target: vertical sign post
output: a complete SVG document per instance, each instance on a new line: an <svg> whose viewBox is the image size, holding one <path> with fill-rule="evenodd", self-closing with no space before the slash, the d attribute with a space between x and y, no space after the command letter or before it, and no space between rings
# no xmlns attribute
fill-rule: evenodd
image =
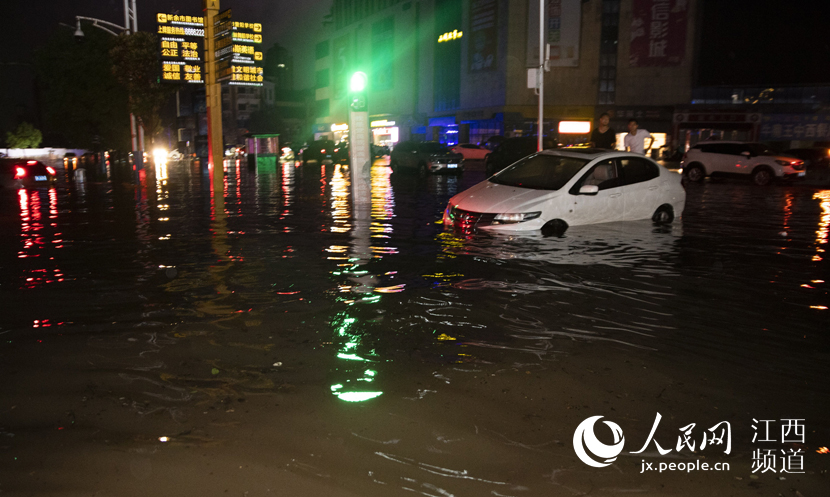
<svg viewBox="0 0 830 497"><path fill-rule="evenodd" d="M371 161L369 139L368 104L366 94L366 88L368 79L365 73L357 72L352 75L350 82L350 101L349 126L350 142L349 146L351 158L350 163L353 174L360 175L364 174L368 177Z"/></svg>
<svg viewBox="0 0 830 497"><path fill-rule="evenodd" d="M215 59L215 37L216 25L222 22L222 17L217 15L219 10L219 0L202 0L205 13L205 45L206 99L208 127L208 164L213 170L213 183L214 191L217 196L223 195L224 187L223 152L221 94L221 85L217 79Z"/></svg>

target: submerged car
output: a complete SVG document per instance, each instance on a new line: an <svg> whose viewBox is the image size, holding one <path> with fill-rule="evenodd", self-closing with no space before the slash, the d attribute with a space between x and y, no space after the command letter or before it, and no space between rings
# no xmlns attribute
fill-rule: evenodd
<svg viewBox="0 0 830 497"><path fill-rule="evenodd" d="M452 152L461 154L464 158L464 160L485 160L486 156L490 154L490 150L471 143L462 143L454 146L451 150Z"/></svg>
<svg viewBox="0 0 830 497"><path fill-rule="evenodd" d="M326 139L320 139L312 142L302 153L302 160L304 164L315 160L319 165L325 161L332 161L334 152L336 147L333 141Z"/></svg>
<svg viewBox="0 0 830 497"><path fill-rule="evenodd" d="M499 143L492 152L485 157L485 173L489 176L503 169L513 163L538 151L538 137L530 136L526 137L517 137L509 138ZM557 147L557 143L553 140L549 138L543 137L543 149L552 149Z"/></svg>
<svg viewBox="0 0 830 497"><path fill-rule="evenodd" d="M459 173L463 171L463 156L451 152L446 145L434 141L422 142L404 141L396 145L390 156L390 166L394 173L407 169L415 171L421 176L425 176L430 173L444 172Z"/></svg>
<svg viewBox="0 0 830 497"><path fill-rule="evenodd" d="M56 173L55 169L36 160L2 158L0 161L0 187L5 188L13 188L47 186L52 185L56 180Z"/></svg>
<svg viewBox="0 0 830 497"><path fill-rule="evenodd" d="M700 182L707 176L737 176L750 177L754 183L761 186L766 185L777 179L791 179L805 176L805 165L803 160L778 153L763 144L726 141L701 142L687 151L680 165L689 181Z"/></svg>
<svg viewBox="0 0 830 497"><path fill-rule="evenodd" d="M501 231L525 231L540 230L545 234L562 234L569 226L649 219L660 224L670 223L684 211L686 194L679 175L638 154L588 148L567 150L546 150L524 158L484 181L451 198L443 216L444 226L467 229L481 229Z"/></svg>

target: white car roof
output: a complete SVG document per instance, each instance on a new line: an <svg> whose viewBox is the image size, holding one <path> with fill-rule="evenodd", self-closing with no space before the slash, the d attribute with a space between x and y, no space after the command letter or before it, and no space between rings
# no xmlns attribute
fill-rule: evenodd
<svg viewBox="0 0 830 497"><path fill-rule="evenodd" d="M649 158L641 154L615 150L611 150L591 148L563 148L561 149L547 149L540 152L541 154L561 156L585 159L589 161L600 158L609 157L628 157Z"/></svg>

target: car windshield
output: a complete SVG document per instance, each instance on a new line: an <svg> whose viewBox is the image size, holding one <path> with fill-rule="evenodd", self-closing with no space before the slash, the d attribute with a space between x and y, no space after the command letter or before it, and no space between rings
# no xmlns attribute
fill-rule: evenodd
<svg viewBox="0 0 830 497"><path fill-rule="evenodd" d="M440 143L422 143L421 148L422 152L432 154L445 154L449 153L449 152L446 146Z"/></svg>
<svg viewBox="0 0 830 497"><path fill-rule="evenodd" d="M759 156L763 155L764 156L774 156L779 154L761 143L748 143L747 146L750 150L753 155Z"/></svg>
<svg viewBox="0 0 830 497"><path fill-rule="evenodd" d="M585 159L543 154L534 154L515 163L493 177L489 181L499 184L533 189L556 190L561 188L579 171L589 162Z"/></svg>

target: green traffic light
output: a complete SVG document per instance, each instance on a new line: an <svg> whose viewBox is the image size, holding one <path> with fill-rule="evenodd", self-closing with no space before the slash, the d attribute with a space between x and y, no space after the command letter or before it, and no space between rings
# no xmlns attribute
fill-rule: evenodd
<svg viewBox="0 0 830 497"><path fill-rule="evenodd" d="M353 92L361 92L365 90L367 85L367 77L365 73L361 72L357 72L352 75L350 83L350 90Z"/></svg>

